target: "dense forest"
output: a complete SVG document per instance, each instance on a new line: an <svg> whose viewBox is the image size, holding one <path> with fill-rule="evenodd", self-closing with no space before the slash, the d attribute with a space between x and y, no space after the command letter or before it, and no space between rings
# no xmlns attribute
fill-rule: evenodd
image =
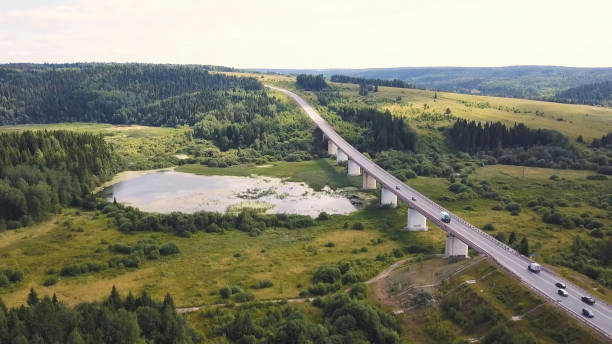
<svg viewBox="0 0 612 344"><path fill-rule="evenodd" d="M27 298L27 306L8 309L0 300L0 343L27 344L52 344L56 343L79 344L89 343L104 344L162 343L182 343L186 344L202 342L203 336L191 328L182 316L176 314L174 302L169 294L162 302L152 300L145 292L136 298L131 292L125 298L121 297L114 286L109 296L101 302L82 303L73 308L58 300L56 296L39 298L33 288Z"/></svg>
<svg viewBox="0 0 612 344"><path fill-rule="evenodd" d="M552 101L576 104L584 104L606 106L612 106L612 81L603 81L605 82L594 83L577 86L558 93L550 99Z"/></svg>
<svg viewBox="0 0 612 344"><path fill-rule="evenodd" d="M297 86L305 90L314 91L318 91L328 87L328 86L323 75L298 74L296 78L296 82Z"/></svg>
<svg viewBox="0 0 612 344"><path fill-rule="evenodd" d="M485 154L492 163L526 166L566 169L584 169L595 170L605 174L612 174L612 151L610 147L612 140L612 134L605 135L600 139L595 139L590 146L598 149L591 152L585 152L569 144L568 138L556 131L544 129L531 129L520 123L508 128L501 122L492 123L488 122L484 123L459 119L447 132L450 139L456 147L460 150L479 155ZM579 136L578 143L582 142Z"/></svg>
<svg viewBox="0 0 612 344"><path fill-rule="evenodd" d="M264 303L250 303L233 308L218 308L207 312L202 315L212 327L206 334L212 339L225 339L232 343L321 343L325 344L338 343L382 343L391 344L400 343L399 335L400 327L395 318L367 302L364 284L355 284L349 293L339 293L320 299L315 299L312 304L322 311L321 321L310 320L308 316L298 309L285 304Z"/></svg>
<svg viewBox="0 0 612 344"><path fill-rule="evenodd" d="M112 149L101 136L91 134L66 131L26 131L0 133L0 228L17 228L44 219L49 213L57 211L61 206L72 206L79 205L93 207L93 202L90 190L102 181L109 178L117 171L116 160Z"/></svg>
<svg viewBox="0 0 612 344"><path fill-rule="evenodd" d="M512 127L508 127L500 122L488 122L484 123L462 119L458 119L450 129L449 134L456 145L462 150L470 152L499 149L514 147L520 147L527 148L532 146L541 145L568 146L568 139L560 133L555 131L542 129L531 129L527 127L522 123L516 124Z"/></svg>
<svg viewBox="0 0 612 344"><path fill-rule="evenodd" d="M247 91L259 91L264 87L254 78L235 77L208 71L201 66L184 66L137 64L76 64L72 65L8 65L0 66L0 124L71 122L93 122L174 126L180 124L195 124L195 114L213 110L219 97L210 97L216 91L241 89ZM200 97L196 97L200 91L206 93Z"/></svg>
<svg viewBox="0 0 612 344"><path fill-rule="evenodd" d="M372 107L351 105L340 103L333 103L327 106L339 115L345 121L354 123L368 131L368 135L357 140L348 140L356 145L358 149L368 152L375 152L389 149L404 150L415 150L417 135L405 119L398 117L394 117L388 110L384 112Z"/></svg>
<svg viewBox="0 0 612 344"><path fill-rule="evenodd" d="M343 83L350 83L362 85L385 86L389 87L404 88L415 88L415 86L407 82L397 79L388 80L384 79L371 79L359 77L354 77L343 75L331 75L330 81L334 82Z"/></svg>
<svg viewBox="0 0 612 344"><path fill-rule="evenodd" d="M313 136L314 126L308 119L300 113L289 108L277 99L269 96L263 91L224 91L224 93L208 98L202 94L196 96L204 101L215 99L216 104L212 110L198 114L203 118L194 125L194 137L210 140L222 150L252 148L265 155L285 157L291 153L300 151L306 154L314 153L317 147L313 146Z"/></svg>

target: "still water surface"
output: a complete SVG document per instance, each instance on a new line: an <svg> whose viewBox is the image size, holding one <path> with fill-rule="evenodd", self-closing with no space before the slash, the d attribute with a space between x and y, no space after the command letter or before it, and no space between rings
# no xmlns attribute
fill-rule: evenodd
<svg viewBox="0 0 612 344"><path fill-rule="evenodd" d="M219 212L230 210L236 210L245 205L266 208L268 213L285 213L309 215L315 217L322 211L332 214L347 214L358 209L341 193L326 188L319 192L315 191L304 183L288 182L275 178L255 176L249 177L221 176L203 176L166 170L133 175L105 188L102 194L110 200L114 197L117 201L149 212L168 213L174 211L192 213L201 210Z"/></svg>

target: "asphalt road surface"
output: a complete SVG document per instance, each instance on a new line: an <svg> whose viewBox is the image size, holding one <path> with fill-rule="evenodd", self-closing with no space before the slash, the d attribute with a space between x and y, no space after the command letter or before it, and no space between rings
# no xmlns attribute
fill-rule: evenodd
<svg viewBox="0 0 612 344"><path fill-rule="evenodd" d="M344 152L365 171L385 187L390 190L411 207L416 209L429 220L437 225L449 234L455 236L472 248L490 257L524 284L576 318L612 340L612 307L601 300L597 299L595 305L588 305L581 301L582 296L594 296L547 269L537 273L530 272L527 267L532 261L517 252L484 232L478 229L399 180L367 158L347 142L320 116L318 112L299 96L291 91L271 86L266 87L285 93L297 102L322 132ZM564 282L567 287L568 297L563 297L557 294L556 282ZM451 215L451 222L447 224L440 220L443 210ZM582 308L588 308L595 314L594 318L587 318L582 313ZM412 201L413 196L417 201Z"/></svg>

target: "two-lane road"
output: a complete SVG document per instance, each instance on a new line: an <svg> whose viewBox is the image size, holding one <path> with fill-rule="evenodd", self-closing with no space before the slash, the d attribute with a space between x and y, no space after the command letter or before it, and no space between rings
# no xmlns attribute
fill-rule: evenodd
<svg viewBox="0 0 612 344"><path fill-rule="evenodd" d="M514 250L473 226L404 183L367 158L347 142L319 115L317 111L299 96L291 91L271 86L266 86L279 91L285 93L297 102L311 119L326 136L330 140L352 160L381 184L393 192L402 200L417 210L428 219L438 225L446 232L455 236L472 248L488 256L516 277L524 284L579 320L608 337L612 341L612 307L597 298L595 305L591 306L585 304L580 299L582 295L593 296L548 270L536 274L528 271L527 266L531 261ZM556 282L564 282L567 286L568 297L563 297L557 294ZM440 219L442 210L448 212L452 219L450 224L443 223ZM595 318L588 318L582 315L582 308L590 308L595 314ZM413 196L417 201L412 201Z"/></svg>

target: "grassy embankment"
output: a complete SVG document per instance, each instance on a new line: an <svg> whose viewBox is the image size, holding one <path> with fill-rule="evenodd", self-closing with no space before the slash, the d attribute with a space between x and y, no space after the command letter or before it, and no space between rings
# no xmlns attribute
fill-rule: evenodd
<svg viewBox="0 0 612 344"><path fill-rule="evenodd" d="M392 274L390 279L400 281L405 286L415 283L421 285L434 284L438 286L429 289L438 301L427 306L414 308L400 315L404 330L402 334L406 343L450 343L457 338L471 339L484 337L491 328L498 324L505 324L513 334L525 334L540 343L601 343L606 342L583 325L552 306L544 302L532 292L487 260L471 266L441 283L439 277L454 264L450 262L434 260L426 262L413 264ZM384 286L377 285L371 295L374 299L385 291ZM392 299L397 298L401 293L399 288L388 297Z"/></svg>

